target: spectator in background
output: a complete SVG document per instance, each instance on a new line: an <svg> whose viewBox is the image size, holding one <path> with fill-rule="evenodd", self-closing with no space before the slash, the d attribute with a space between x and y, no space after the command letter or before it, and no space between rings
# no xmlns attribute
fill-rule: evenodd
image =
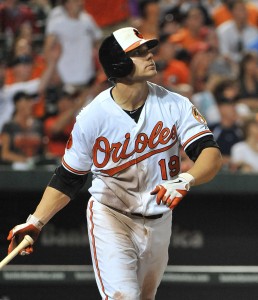
<svg viewBox="0 0 258 300"><path fill-rule="evenodd" d="M241 124L245 119L250 117L251 112L247 105L243 103L239 102L239 95L240 89L238 79L234 77L222 77L220 81L214 89L213 93L217 102L226 99L224 100L232 102L235 104L235 108L237 113L239 123Z"/></svg>
<svg viewBox="0 0 258 300"><path fill-rule="evenodd" d="M33 53L32 44L25 38L20 38L15 41L12 54L11 65L6 71L5 80L5 84L12 84L16 82L21 82L41 77L46 66L46 62L42 55Z"/></svg>
<svg viewBox="0 0 258 300"><path fill-rule="evenodd" d="M245 122L243 127L244 133L244 140L233 145L231 149L231 169L234 171L239 171L245 173L258 173L258 120L252 119Z"/></svg>
<svg viewBox="0 0 258 300"><path fill-rule="evenodd" d="M52 7L52 4L50 0L30 0L29 3L30 3L30 7L32 10L35 16L36 20L36 26L38 29L38 34L40 35L44 35L45 31L46 21L49 13ZM41 36L38 36L38 38L41 38Z"/></svg>
<svg viewBox="0 0 258 300"><path fill-rule="evenodd" d="M211 14L212 19L215 26L217 27L227 21L232 20L232 16L231 7L232 3L236 1L234 0L222 0L220 5L219 5L215 8ZM253 1L245 1L246 8L247 12L247 19L249 24L254 26L258 26L258 10L256 6L252 3L251 2Z"/></svg>
<svg viewBox="0 0 258 300"><path fill-rule="evenodd" d="M14 38L22 26L26 23L30 25L34 32L37 32L35 15L28 5L24 4L17 0L4 0L0 5L0 32L5 35L6 41L6 48L11 49Z"/></svg>
<svg viewBox="0 0 258 300"><path fill-rule="evenodd" d="M85 103L85 94L80 94L75 91L70 91L63 89L58 99L57 104L57 114L53 116L48 117L44 122L44 131L47 138L46 147L46 153L48 157L52 157L60 160L64 154L65 147L74 125L76 115Z"/></svg>
<svg viewBox="0 0 258 300"><path fill-rule="evenodd" d="M258 112L258 58L257 53L253 52L249 52L244 54L242 59L240 63L239 74L239 103L243 103L249 107L251 111L256 112Z"/></svg>
<svg viewBox="0 0 258 300"><path fill-rule="evenodd" d="M139 18L134 20L132 26L138 29L145 38L148 39L156 38L159 36L159 32L160 12L161 14L160 9L159 0L140 0L138 5L139 9Z"/></svg>
<svg viewBox="0 0 258 300"><path fill-rule="evenodd" d="M221 119L220 114L220 113L217 102L214 96L213 91L216 85L222 80L220 76L216 75L212 75L214 76L209 76L206 82L205 87L202 91L193 94L191 98L192 103L194 104L205 118L209 127L210 127L216 124L219 124Z"/></svg>
<svg viewBox="0 0 258 300"><path fill-rule="evenodd" d="M29 94L35 94L42 95L45 91L49 84L51 80L55 70L57 62L60 56L60 48L58 44L55 44L52 48L49 54L47 62L47 66L44 72L41 77L37 79L29 80L29 72L23 74L24 76L23 81L16 83L8 85L3 84L5 80L4 78L5 72L0 72L0 84L2 84L0 87L0 133L1 133L3 125L7 122L11 120L14 109L13 97L18 91L23 91ZM2 63L2 68L6 69L5 67Z"/></svg>
<svg viewBox="0 0 258 300"><path fill-rule="evenodd" d="M58 72L62 84L69 84L78 87L84 88L90 86L94 81L96 74L95 51L96 43L102 38L102 32L95 22L91 15L90 15L83 10L84 6L83 0L63 0L61 6L56 6L51 12L47 24L45 46L45 53L47 57L49 50L56 42L61 43L62 51L58 65Z"/></svg>
<svg viewBox="0 0 258 300"><path fill-rule="evenodd" d="M38 158L44 154L43 135L43 129L41 121L33 117L32 111L33 101L30 95L23 92L19 92L14 95L14 100L15 109L14 114L12 120L6 123L3 128L1 136L2 144L2 149L1 158L3 162L11 163L14 169L27 169L32 167L32 160Z"/></svg>
<svg viewBox="0 0 258 300"><path fill-rule="evenodd" d="M108 32L113 32L114 27L118 26L124 26L121 24L129 22L130 16L131 18L130 8L128 0L96 0L92 1L84 0L84 5L85 11L89 13L94 19L99 27L107 33Z"/></svg>
<svg viewBox="0 0 258 300"><path fill-rule="evenodd" d="M210 14L212 9L214 8L215 2L218 0L208 0L210 1L203 0L205 1L199 0L190 0L168 1L164 0L166 1L161 1L161 5L162 9L173 14L173 15L182 16L192 8L192 7L197 6L202 10L204 18L204 23L207 27L208 26L212 25L212 22ZM166 3L165 5L163 4Z"/></svg>
<svg viewBox="0 0 258 300"><path fill-rule="evenodd" d="M183 48L187 50L193 57L197 52L207 48L206 38L209 31L208 27L205 25L204 18L203 10L197 5L193 5L186 11L184 19L182 28L179 29L178 32L171 36L171 41L178 44Z"/></svg>
<svg viewBox="0 0 258 300"><path fill-rule="evenodd" d="M246 6L245 2L242 0L237 0L232 2L229 6L232 16L232 20L225 22L218 27L217 26L217 31L219 40L220 52L226 59L230 60L235 63L239 63L242 57L243 53L247 48L250 43L258 37L258 31L257 27L248 24L248 18Z"/></svg>
<svg viewBox="0 0 258 300"><path fill-rule="evenodd" d="M161 18L159 26L159 34L169 34L171 35L177 33L178 31L181 27L181 15L175 14L167 10Z"/></svg>
<svg viewBox="0 0 258 300"><path fill-rule="evenodd" d="M195 93L201 92L205 89L206 83L210 76L220 76L224 77L226 76L230 77L235 75L238 71L238 67L230 61L225 58L219 51L219 45L217 33L214 29L209 29L209 33L205 41L207 44L207 48L197 52L192 58L190 62L191 83L193 87Z"/></svg>
<svg viewBox="0 0 258 300"><path fill-rule="evenodd" d="M230 155L232 146L238 142L243 141L243 134L241 126L241 121L236 108L236 103L238 95L238 85L236 80L230 79L224 79L216 85L213 92L218 105L220 116L220 122L209 127L214 135L216 141L220 147L223 159L223 164L225 169L228 170L230 163Z"/></svg>
<svg viewBox="0 0 258 300"><path fill-rule="evenodd" d="M181 84L190 84L190 74L188 66L182 61L175 59L177 47L177 45L169 41L170 35L171 34L167 33L162 35L158 38L160 42L156 51L155 52L154 59L159 65L163 64L163 84L167 89L173 90L177 86Z"/></svg>

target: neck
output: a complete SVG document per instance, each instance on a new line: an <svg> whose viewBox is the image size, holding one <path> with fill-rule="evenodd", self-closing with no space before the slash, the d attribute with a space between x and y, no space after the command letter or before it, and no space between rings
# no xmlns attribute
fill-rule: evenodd
<svg viewBox="0 0 258 300"><path fill-rule="evenodd" d="M125 84L121 83L117 83L115 87L113 88L112 93L114 100L121 108L130 111L135 110L144 104L147 98L149 92L147 83L146 82L144 83L134 83L130 85Z"/></svg>

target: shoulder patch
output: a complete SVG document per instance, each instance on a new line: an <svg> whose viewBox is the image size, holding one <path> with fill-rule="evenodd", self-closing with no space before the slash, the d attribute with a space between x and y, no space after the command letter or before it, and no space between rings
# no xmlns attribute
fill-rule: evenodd
<svg viewBox="0 0 258 300"><path fill-rule="evenodd" d="M200 123L207 125L207 121L206 120L203 116L195 106L193 106L192 109L192 113L195 119Z"/></svg>

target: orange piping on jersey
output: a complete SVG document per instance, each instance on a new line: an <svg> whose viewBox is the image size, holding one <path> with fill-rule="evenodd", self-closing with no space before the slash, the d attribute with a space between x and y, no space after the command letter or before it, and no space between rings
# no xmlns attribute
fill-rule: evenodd
<svg viewBox="0 0 258 300"><path fill-rule="evenodd" d="M91 228L90 232L92 240L93 251L94 256L94 260L98 276L102 289L102 291L105 295L105 289L101 278L100 271L98 266L97 251L96 253L95 238L93 232L94 228L93 217L93 212L92 208L93 206L93 202L92 200L89 206L90 210L90 216ZM108 300L108 296L106 294L105 300Z"/></svg>
<svg viewBox="0 0 258 300"><path fill-rule="evenodd" d="M210 130L206 130L204 131L203 131L193 136L185 142L182 146L184 148L185 148L187 144L197 137L203 135L207 133L210 133L211 135L211 131Z"/></svg>
<svg viewBox="0 0 258 300"><path fill-rule="evenodd" d="M69 170L73 173L80 175L84 175L90 172L91 171L79 171L70 167L65 161L63 157L62 159L62 164Z"/></svg>
<svg viewBox="0 0 258 300"><path fill-rule="evenodd" d="M177 138L172 144L163 148L154 150L139 157L135 159L128 161L128 162L117 167L112 168L107 170L102 170L101 172L110 176L112 176L125 169L142 161L158 153L160 153L166 151L171 148L176 144L177 140Z"/></svg>

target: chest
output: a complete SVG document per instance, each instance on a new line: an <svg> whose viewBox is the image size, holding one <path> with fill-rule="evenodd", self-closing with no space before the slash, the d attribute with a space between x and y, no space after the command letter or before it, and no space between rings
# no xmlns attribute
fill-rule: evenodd
<svg viewBox="0 0 258 300"><path fill-rule="evenodd" d="M155 111L150 108L146 105L142 111L139 119L137 123L129 116L125 112L121 111L120 116L113 117L112 119L108 118L102 125L99 133L93 142L93 164L99 168L104 168L109 163L118 163L124 161L128 161L135 160L140 161L163 152L167 151L177 144L178 138L176 124L176 118L171 117L171 114L156 108Z"/></svg>

